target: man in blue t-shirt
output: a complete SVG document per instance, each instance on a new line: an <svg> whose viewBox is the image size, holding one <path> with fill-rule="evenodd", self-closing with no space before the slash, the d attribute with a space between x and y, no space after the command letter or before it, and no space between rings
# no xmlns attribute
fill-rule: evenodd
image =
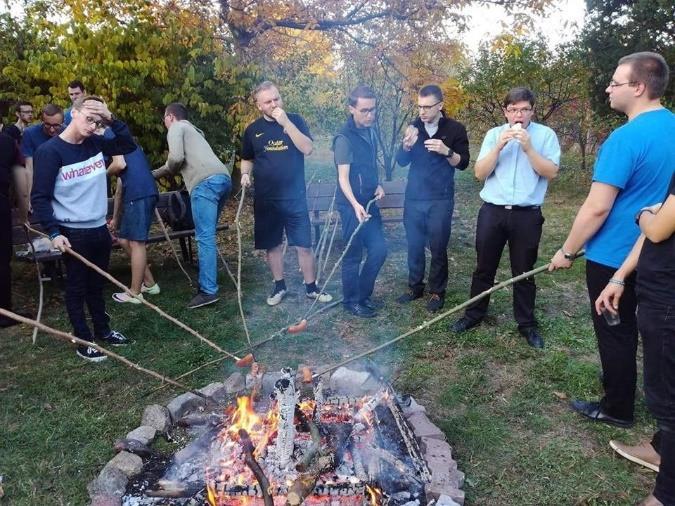
<svg viewBox="0 0 675 506"><path fill-rule="evenodd" d="M577 252L586 246L586 279L591 306L608 283L626 285L619 313L620 323L609 322L591 310L602 365L604 396L599 402L575 400L570 404L573 409L589 419L627 428L633 424L635 391L637 378L636 353L638 340L634 275L621 279L612 276L628 255L640 232L633 218L641 208L660 202L663 190L669 184L675 159L675 115L663 107L660 100L669 82L669 68L664 58L656 53L639 52L621 58L606 91L612 108L627 115L628 122L611 133L599 151L594 170L593 182L588 195L577 215L567 238L551 260L550 270L570 267Z"/></svg>
<svg viewBox="0 0 675 506"><path fill-rule="evenodd" d="M283 235L285 231L289 245L296 247L299 265L303 275L307 298L328 302L333 298L328 294L320 292L316 286L315 262L311 246L311 230L305 192L304 156L312 154L313 144L308 126L300 115L285 112L280 94L275 84L266 80L255 88L253 97L262 116L246 127L242 141L241 164L241 186L248 187L253 182L255 191L254 206L254 236L255 248L266 250L266 259L274 278L274 286L266 304L272 306L279 304L286 294L283 264Z"/></svg>
<svg viewBox="0 0 675 506"><path fill-rule="evenodd" d="M41 123L28 127L24 130L21 145L21 151L25 160L27 193L30 197L33 179L33 157L38 147L60 133L63 127L64 114L63 110L60 106L53 104L47 104L42 108L41 117Z"/></svg>

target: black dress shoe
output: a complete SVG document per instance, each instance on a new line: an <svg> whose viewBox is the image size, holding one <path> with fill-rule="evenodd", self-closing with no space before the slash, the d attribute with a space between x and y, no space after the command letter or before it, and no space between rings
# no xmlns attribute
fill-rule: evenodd
<svg viewBox="0 0 675 506"><path fill-rule="evenodd" d="M380 301L375 301L369 297L360 301L359 304L373 311L375 311L384 307L384 303Z"/></svg>
<svg viewBox="0 0 675 506"><path fill-rule="evenodd" d="M629 420L619 419L602 412L600 407L600 403L596 402L579 400L572 400L570 403L570 407L581 415L594 421L601 422L623 428L628 428L633 426L633 420Z"/></svg>
<svg viewBox="0 0 675 506"><path fill-rule="evenodd" d="M539 349L544 349L544 341L536 328L528 328L526 329L520 330L521 335L526 338L528 345L534 348Z"/></svg>
<svg viewBox="0 0 675 506"><path fill-rule="evenodd" d="M415 300L423 297L423 292L417 292L410 290L408 292L400 296L396 299L397 302L402 304L406 304Z"/></svg>
<svg viewBox="0 0 675 506"><path fill-rule="evenodd" d="M449 327L452 332L459 333L463 332L478 325L481 321L471 320L466 317L462 317Z"/></svg>
<svg viewBox="0 0 675 506"><path fill-rule="evenodd" d="M371 309L361 304L357 303L351 304L344 304L344 309L353 315L362 318L372 318L378 315L377 313Z"/></svg>

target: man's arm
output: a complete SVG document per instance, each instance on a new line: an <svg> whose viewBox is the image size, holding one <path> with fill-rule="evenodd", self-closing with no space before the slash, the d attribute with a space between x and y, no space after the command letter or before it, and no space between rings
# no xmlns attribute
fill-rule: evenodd
<svg viewBox="0 0 675 506"><path fill-rule="evenodd" d="M313 150L313 141L308 136L301 132L298 128L288 117L284 110L278 107L270 114L284 129L286 133L291 139L296 148L306 156L310 155Z"/></svg>
<svg viewBox="0 0 675 506"><path fill-rule="evenodd" d="M34 159L35 163L35 176L31 198L33 210L45 233L49 235L51 239L60 234L58 223L53 215L53 209L52 202L56 179L59 173L61 160L57 153L42 146L36 151Z"/></svg>
<svg viewBox="0 0 675 506"><path fill-rule="evenodd" d="M459 170L463 170L467 168L470 160L469 143L468 135L464 126L460 124L456 124L459 131L453 141L451 148L454 152L452 156L447 159L449 164Z"/></svg>
<svg viewBox="0 0 675 506"><path fill-rule="evenodd" d="M579 210L569 233L561 249L557 251L552 259L549 267L550 271L560 268L569 268L573 261L565 259L564 255L577 253L590 238L594 236L604 223L613 206L614 202L619 191L618 187L598 182L593 182L587 198Z"/></svg>
<svg viewBox="0 0 675 506"><path fill-rule="evenodd" d="M350 164L341 164L337 166L338 170L338 182L343 193L354 209L357 219L361 222L365 220L368 216L364 208L356 199L353 193L349 180Z"/></svg>
<svg viewBox="0 0 675 506"><path fill-rule="evenodd" d="M112 218L110 222L109 227L112 231L116 231L118 227L119 223L120 212L122 207L123 189L123 183L121 178L118 178L117 181L116 189L113 201L113 211Z"/></svg>
<svg viewBox="0 0 675 506"><path fill-rule="evenodd" d="M476 178L480 181L485 181L492 173L496 168L499 156L502 150L513 137L513 131L507 128L502 130L495 142L493 139L497 135L494 131L488 132L484 140L479 157L475 164L474 169Z"/></svg>
<svg viewBox="0 0 675 506"><path fill-rule="evenodd" d="M240 164L241 178L241 187L249 187L251 184L251 173L253 169L253 160L246 160L242 159Z"/></svg>
<svg viewBox="0 0 675 506"><path fill-rule="evenodd" d="M595 310L599 316L605 309L615 314L619 307L619 302L624 290L625 280L636 268L641 251L644 242L645 236L641 234L632 249L630 253L618 270L614 274L609 282L595 301Z"/></svg>

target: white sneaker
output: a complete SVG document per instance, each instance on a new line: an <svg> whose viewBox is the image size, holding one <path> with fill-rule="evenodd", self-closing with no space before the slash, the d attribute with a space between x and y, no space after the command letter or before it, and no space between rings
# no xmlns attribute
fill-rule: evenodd
<svg viewBox="0 0 675 506"><path fill-rule="evenodd" d="M266 300L267 304L271 306L274 306L278 304L282 301L285 296L287 292L287 290L283 289L278 291L277 291L270 295Z"/></svg>
<svg viewBox="0 0 675 506"><path fill-rule="evenodd" d="M113 293L112 297L115 302L122 303L141 304L143 299L143 295L139 294L135 297L131 296L125 292L120 292L116 293Z"/></svg>
<svg viewBox="0 0 675 506"><path fill-rule="evenodd" d="M146 293L152 295L156 295L160 293L160 288L157 282L153 285L149 287L147 286L143 283L141 287L141 293Z"/></svg>
<svg viewBox="0 0 675 506"><path fill-rule="evenodd" d="M324 292L312 291L314 292L310 292L306 293L306 296L311 299L316 299L320 302L325 303L331 302L334 298L329 294L325 292Z"/></svg>

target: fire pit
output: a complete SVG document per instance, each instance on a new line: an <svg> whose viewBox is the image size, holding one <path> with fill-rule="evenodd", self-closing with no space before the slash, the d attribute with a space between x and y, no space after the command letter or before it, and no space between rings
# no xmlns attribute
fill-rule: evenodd
<svg viewBox="0 0 675 506"><path fill-rule="evenodd" d="M293 370L284 369L262 381L262 374L249 375L247 383L252 386L255 400L250 396L241 396L223 413L196 412L182 416L177 422L191 427L196 436L192 442L175 455L162 474L156 470L169 459L150 456L143 471L131 481L121 502L127 506L138 506L158 504L228 506L310 505L314 506L399 505L411 506L429 504L445 494L445 504L463 503L463 494L460 489L463 476L457 469L441 431L430 423L422 408L410 398L402 398L388 386L378 383L370 374L346 369L336 371L330 380L306 384L297 380ZM133 445L126 444L124 450L134 454Z"/></svg>

